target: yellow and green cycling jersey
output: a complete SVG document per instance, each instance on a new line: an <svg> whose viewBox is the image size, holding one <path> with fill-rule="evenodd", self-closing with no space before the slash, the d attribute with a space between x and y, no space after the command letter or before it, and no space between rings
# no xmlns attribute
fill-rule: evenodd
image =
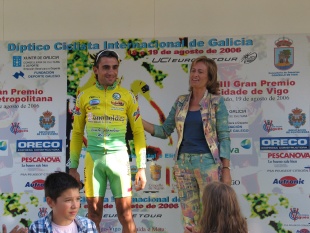
<svg viewBox="0 0 310 233"><path fill-rule="evenodd" d="M79 164L79 160L83 141L87 140L87 150L90 154L103 155L113 153L127 153L127 149L125 136L127 131L127 122L129 122L133 133L137 167L142 168L146 168L146 145L144 131L142 121L139 110L139 106L133 93L115 83L106 89L97 82L96 85L90 87L81 92L77 97L74 112L74 119L70 145L70 168L77 168ZM84 131L86 134L84 138Z"/></svg>

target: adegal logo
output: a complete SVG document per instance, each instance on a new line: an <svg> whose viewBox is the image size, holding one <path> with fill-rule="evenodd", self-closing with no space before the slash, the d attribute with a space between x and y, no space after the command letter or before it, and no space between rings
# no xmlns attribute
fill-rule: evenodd
<svg viewBox="0 0 310 233"><path fill-rule="evenodd" d="M249 139L243 139L245 140L241 141L240 146L241 144L241 148L242 147L245 149L250 149L251 147L251 140Z"/></svg>
<svg viewBox="0 0 310 233"><path fill-rule="evenodd" d="M36 180L35 179L32 183L28 182L26 183L25 187L30 187L36 190L43 190L44 188L44 180L40 179Z"/></svg>
<svg viewBox="0 0 310 233"><path fill-rule="evenodd" d="M0 141L0 149L1 151L5 151L7 148L7 142L5 141Z"/></svg>
<svg viewBox="0 0 310 233"><path fill-rule="evenodd" d="M286 176L279 179L275 179L273 182L273 184L279 184L285 187L292 187L297 185L298 184L304 184L304 180L300 178L298 179L292 176Z"/></svg>

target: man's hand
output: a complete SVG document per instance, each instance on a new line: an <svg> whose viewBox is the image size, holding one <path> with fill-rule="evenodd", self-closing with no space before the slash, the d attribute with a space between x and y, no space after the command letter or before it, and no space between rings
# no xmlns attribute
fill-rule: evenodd
<svg viewBox="0 0 310 233"><path fill-rule="evenodd" d="M8 233L26 233L28 232L28 228L24 228L22 226L21 228L17 225ZM2 231L3 233L7 233L7 229L5 224L3 224L2 227Z"/></svg>
<svg viewBox="0 0 310 233"><path fill-rule="evenodd" d="M139 168L137 174L136 172L135 181L135 187L136 191L143 190L145 188L147 180L146 182L146 180L145 169L143 168Z"/></svg>
<svg viewBox="0 0 310 233"><path fill-rule="evenodd" d="M80 184L81 183L80 179L80 175L77 171L77 168L70 168L69 170L69 174L75 178L78 182Z"/></svg>

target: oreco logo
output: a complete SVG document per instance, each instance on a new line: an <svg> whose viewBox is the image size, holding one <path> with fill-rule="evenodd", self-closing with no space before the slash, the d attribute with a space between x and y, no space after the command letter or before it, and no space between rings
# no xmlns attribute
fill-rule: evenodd
<svg viewBox="0 0 310 233"><path fill-rule="evenodd" d="M264 138L260 138L260 150L306 150L310 148L309 145L309 137L273 137L275 138L267 137L262 137Z"/></svg>
<svg viewBox="0 0 310 233"><path fill-rule="evenodd" d="M28 187L26 188L30 187L36 190L43 190L44 188L44 180L40 179L36 180L35 179L32 183L28 182L26 183L25 187Z"/></svg>
<svg viewBox="0 0 310 233"><path fill-rule="evenodd" d="M286 177L282 177L280 180L276 179L273 182L273 184L280 184L285 187L292 187L297 185L298 184L304 184L304 179L303 181L300 177L299 180L296 178L292 176L284 176Z"/></svg>
<svg viewBox="0 0 310 233"><path fill-rule="evenodd" d="M62 150L62 140L17 140L16 145L16 151L19 152L61 152Z"/></svg>

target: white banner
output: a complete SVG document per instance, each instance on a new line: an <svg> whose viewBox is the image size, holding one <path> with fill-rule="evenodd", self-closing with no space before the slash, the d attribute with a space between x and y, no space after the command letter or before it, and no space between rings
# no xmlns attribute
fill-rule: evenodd
<svg viewBox="0 0 310 233"><path fill-rule="evenodd" d="M303 233L310 232L309 210L310 180L309 116L310 56L310 35L299 34L293 35L222 36L217 37L145 38L60 41L25 41L1 43L0 72L0 204L0 224L5 223L11 228L18 223L28 226L31 222L45 215L50 211L44 200L43 182L47 174L56 170L65 170L68 163L68 150L66 139L70 139L70 130L73 106L77 95L80 91L94 84L95 80L92 70L93 56L101 49L114 49L121 57L119 76L122 86L133 91L138 98L141 115L146 120L156 124L161 124L169 112L177 96L188 92L188 80L191 61L198 56L205 55L215 60L217 64L221 91L229 112L229 123L232 145L231 150L232 184L238 195L243 212L248 220L250 233L293 232ZM176 147L177 137L175 133L165 141L146 134L148 148L147 152L147 185L144 191L134 192L132 206L138 232L158 232L169 233L182 232L181 214L176 185L172 172L173 162L172 158ZM114 199L109 189L105 198L103 217L101 227L102 232L121 232L121 226L116 215ZM83 196L80 215L87 216L87 204ZM85 147L81 153L79 172L83 174ZM132 174L136 171L134 154L130 154Z"/></svg>

